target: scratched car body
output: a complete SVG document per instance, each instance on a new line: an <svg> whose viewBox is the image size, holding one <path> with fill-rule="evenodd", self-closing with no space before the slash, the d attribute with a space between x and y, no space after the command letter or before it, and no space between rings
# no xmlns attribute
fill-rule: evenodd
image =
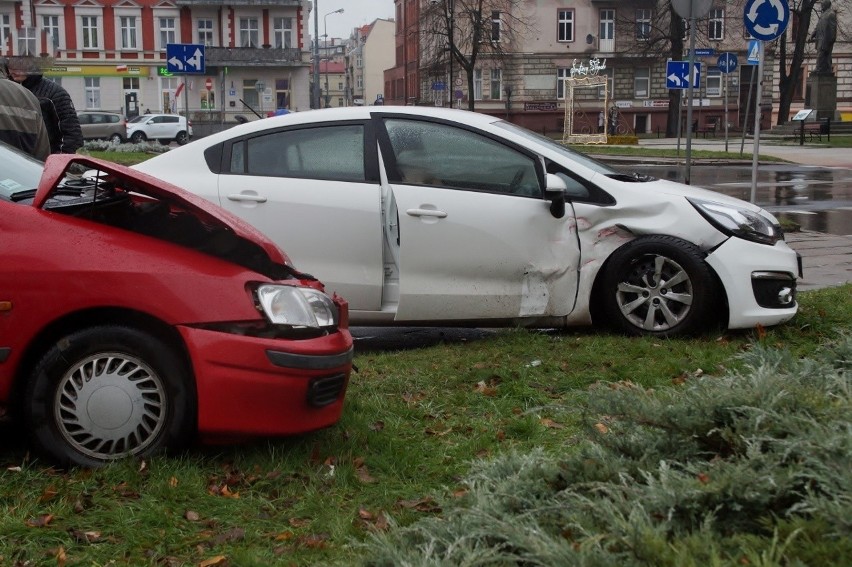
<svg viewBox="0 0 852 567"><path fill-rule="evenodd" d="M93 465L128 456L145 456L162 450L177 449L195 438L296 434L328 426L339 420L352 363L352 339L347 328L347 305L340 297L328 297L319 281L295 270L281 250L251 226L206 201L163 182L127 168L78 155L51 155L44 165L0 143L0 230L3 234L4 261L0 265L0 404L23 421L36 449L61 465ZM99 172L88 179L68 174L73 164Z"/></svg>
<svg viewBox="0 0 852 567"><path fill-rule="evenodd" d="M713 327L744 328L782 323L797 312L795 287L800 270L796 253L788 247L776 219L757 206L700 188L616 171L559 143L490 115L438 108L373 106L309 111L241 125L134 166L224 206L288 248L295 265L314 274L349 300L353 325L517 325L554 327L607 323L631 334L672 335L704 331ZM321 238L298 238L312 229L325 233Z"/></svg>

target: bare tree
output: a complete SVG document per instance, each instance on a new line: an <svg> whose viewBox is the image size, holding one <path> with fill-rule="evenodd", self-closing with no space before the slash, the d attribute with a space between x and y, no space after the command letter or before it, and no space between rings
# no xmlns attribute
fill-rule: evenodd
<svg viewBox="0 0 852 567"><path fill-rule="evenodd" d="M449 72L452 80L455 76L465 75L468 89L468 110L475 110L474 89L474 71L481 58L493 62L495 68L502 68L508 60L516 41L530 28L529 20L525 18L522 8L524 0L430 0L421 13L422 54L421 65L424 76L443 77ZM452 91L454 85L450 84L446 86Z"/></svg>

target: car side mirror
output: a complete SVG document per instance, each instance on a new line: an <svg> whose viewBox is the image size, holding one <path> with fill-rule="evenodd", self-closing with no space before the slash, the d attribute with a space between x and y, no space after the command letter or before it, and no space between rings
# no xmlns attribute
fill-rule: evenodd
<svg viewBox="0 0 852 567"><path fill-rule="evenodd" d="M545 179L545 199L550 201L550 212L556 218L562 218L565 214L565 209L567 186L564 180L557 175L548 173Z"/></svg>

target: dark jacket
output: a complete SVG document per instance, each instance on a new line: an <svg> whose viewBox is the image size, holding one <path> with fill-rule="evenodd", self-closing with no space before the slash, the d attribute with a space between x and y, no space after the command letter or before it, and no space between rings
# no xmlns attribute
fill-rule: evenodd
<svg viewBox="0 0 852 567"><path fill-rule="evenodd" d="M51 153L75 153L83 144L82 132L75 108L70 96L64 88L53 81L45 80L41 74L31 74L21 83L26 87L39 99L45 124L50 138Z"/></svg>
<svg viewBox="0 0 852 567"><path fill-rule="evenodd" d="M50 153L50 146L48 134L39 107L39 101L29 90L10 80L0 78L0 140L20 149L41 160L45 160Z"/></svg>

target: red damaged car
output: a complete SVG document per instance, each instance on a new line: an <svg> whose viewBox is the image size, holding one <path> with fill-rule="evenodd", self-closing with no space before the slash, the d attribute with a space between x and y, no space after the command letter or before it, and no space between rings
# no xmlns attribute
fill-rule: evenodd
<svg viewBox="0 0 852 567"><path fill-rule="evenodd" d="M115 459L177 449L195 438L296 434L330 426L339 420L352 364L353 344L348 329L347 303L337 296L329 297L314 277L297 271L281 250L249 225L197 196L125 167L78 155L54 155L42 164L0 143L0 232L3 236L3 260L0 264L0 403L23 422L37 450L58 464L91 466ZM97 171L75 176L74 169Z"/></svg>

